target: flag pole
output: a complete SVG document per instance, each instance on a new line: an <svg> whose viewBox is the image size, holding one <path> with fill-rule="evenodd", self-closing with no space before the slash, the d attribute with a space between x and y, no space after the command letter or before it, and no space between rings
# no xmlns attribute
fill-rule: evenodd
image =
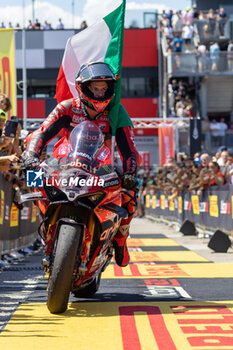
<svg viewBox="0 0 233 350"><path fill-rule="evenodd" d="M111 146L111 161L112 167L114 167L115 153L115 137L116 136L112 135Z"/></svg>
<svg viewBox="0 0 233 350"><path fill-rule="evenodd" d="M72 29L74 29L74 0L72 0L72 5L71 3L72 7Z"/></svg>

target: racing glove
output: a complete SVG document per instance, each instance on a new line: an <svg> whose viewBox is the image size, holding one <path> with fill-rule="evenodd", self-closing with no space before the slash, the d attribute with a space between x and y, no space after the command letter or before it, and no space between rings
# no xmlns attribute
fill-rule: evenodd
<svg viewBox="0 0 233 350"><path fill-rule="evenodd" d="M24 164L25 170L32 170L36 169L39 164L40 164L40 160L39 158L34 156L35 157L31 156L25 156L24 160Z"/></svg>
<svg viewBox="0 0 233 350"><path fill-rule="evenodd" d="M122 183L122 187L128 190L136 190L137 188L138 182L136 176L135 176L131 174L126 174L124 175L123 176Z"/></svg>

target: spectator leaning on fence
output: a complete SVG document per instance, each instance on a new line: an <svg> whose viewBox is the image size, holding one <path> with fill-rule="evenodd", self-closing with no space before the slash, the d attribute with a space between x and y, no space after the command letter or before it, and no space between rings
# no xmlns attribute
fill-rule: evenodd
<svg viewBox="0 0 233 350"><path fill-rule="evenodd" d="M205 44L198 42L198 44L196 48L195 49L196 56L197 62L197 67L199 72L205 71L207 68L207 49Z"/></svg>
<svg viewBox="0 0 233 350"><path fill-rule="evenodd" d="M56 27L57 30L63 30L64 28L64 23L63 25L62 20L63 19L59 18L58 23Z"/></svg>
<svg viewBox="0 0 233 350"><path fill-rule="evenodd" d="M4 128L7 118L6 112L7 112L12 108L10 100L6 95L1 93L0 96L0 103L1 119L0 132L0 136L2 136L2 132ZM0 141L0 147L3 146L3 141L4 140Z"/></svg>
<svg viewBox="0 0 233 350"><path fill-rule="evenodd" d="M228 55L227 53L228 65L228 70L232 71L233 69L233 41L231 40L228 45L227 49Z"/></svg>
<svg viewBox="0 0 233 350"><path fill-rule="evenodd" d="M176 36L178 35L180 37L182 33L183 24L182 21L180 12L177 11L172 17L172 26L175 37Z"/></svg>
<svg viewBox="0 0 233 350"><path fill-rule="evenodd" d="M219 44L216 42L212 42L211 41L209 50L210 52L211 68L212 71L214 71L218 70L219 55L220 49Z"/></svg>
<svg viewBox="0 0 233 350"><path fill-rule="evenodd" d="M227 13L226 15L225 11L223 7L221 7L217 16L217 18L219 25L219 34L220 36L224 36L224 29L227 18Z"/></svg>
<svg viewBox="0 0 233 350"><path fill-rule="evenodd" d="M213 147L218 146L220 146L219 141L219 128L217 120L214 117L210 123L211 142L211 146Z"/></svg>
<svg viewBox="0 0 233 350"><path fill-rule="evenodd" d="M18 160L18 158L16 155L16 150L12 142L12 139L4 135L4 129L7 118L6 114L1 108L0 111L0 129L1 133L0 144L0 171L6 171L10 169L10 164Z"/></svg>
<svg viewBox="0 0 233 350"><path fill-rule="evenodd" d="M220 120L218 124L219 131L218 133L219 137L219 141L220 145L225 145L226 143L226 132L228 128L228 125L226 123L224 118L220 118Z"/></svg>
<svg viewBox="0 0 233 350"><path fill-rule="evenodd" d="M7 118L7 114L6 114L11 108L11 102L9 98L4 94L0 94L0 148L0 171L7 171L10 169L10 165L12 162L16 162L18 159L19 152L17 148L17 143L15 146L14 143L14 139L5 136L5 132L4 130ZM19 127L17 131L20 131L20 127Z"/></svg>
<svg viewBox="0 0 233 350"><path fill-rule="evenodd" d="M33 29L38 30L42 29L41 28L41 25L39 21L38 20L37 18L35 21L35 23L33 23Z"/></svg>
<svg viewBox="0 0 233 350"><path fill-rule="evenodd" d="M32 29L30 30L34 29L32 22L32 20L29 20L29 22L27 28L28 29Z"/></svg>
<svg viewBox="0 0 233 350"><path fill-rule="evenodd" d="M217 161L218 164L222 173L224 174L225 172L225 168L228 161L229 153L227 149L223 149L220 153L220 156L218 160Z"/></svg>
<svg viewBox="0 0 233 350"><path fill-rule="evenodd" d="M205 153L201 154L195 154L195 160L187 155L182 155L182 159L180 158L177 164L171 157L170 164L166 164L162 167L159 168L156 174L151 173L147 182L146 188L146 192L153 196L158 191L163 191L168 197L168 201L173 200L179 196L182 191L191 192L200 195L205 191L205 189L211 186L223 186L226 182L226 178L229 178L228 184L233 176L233 163L232 158L230 158L231 162L227 163L226 177L221 171L217 162L212 160L209 154Z"/></svg>
<svg viewBox="0 0 233 350"><path fill-rule="evenodd" d="M9 98L4 94L0 93L0 109L1 113L0 118L1 116L0 129L0 135L1 137L5 126L5 125L7 118L6 112L8 112L11 108L11 102ZM0 140L0 148L5 146L7 142L7 144L10 142L8 142L6 137L5 137Z"/></svg>
<svg viewBox="0 0 233 350"><path fill-rule="evenodd" d="M88 26L86 21L84 21L86 20L82 21L80 28L81 30L82 28L82 30L87 28Z"/></svg>
<svg viewBox="0 0 233 350"><path fill-rule="evenodd" d="M218 163L213 161L211 161L208 166L207 176L209 177L208 181L205 183L205 187L216 186L220 186L226 183L225 178L220 169L220 167Z"/></svg>
<svg viewBox="0 0 233 350"><path fill-rule="evenodd" d="M201 165L203 168L208 167L210 160L211 162L211 157L208 153L204 153L200 156L201 164Z"/></svg>
<svg viewBox="0 0 233 350"><path fill-rule="evenodd" d="M183 27L182 33L183 31L183 37L186 48L186 52L190 52L191 50L191 41L193 37L194 29L190 22L186 22L188 23Z"/></svg>
<svg viewBox="0 0 233 350"><path fill-rule="evenodd" d="M224 175L228 184L233 184L233 158L229 156L226 164L225 165Z"/></svg>
<svg viewBox="0 0 233 350"><path fill-rule="evenodd" d="M2 93L0 93L0 109L1 109L5 112L7 112L12 108L10 99L7 97L8 96Z"/></svg>

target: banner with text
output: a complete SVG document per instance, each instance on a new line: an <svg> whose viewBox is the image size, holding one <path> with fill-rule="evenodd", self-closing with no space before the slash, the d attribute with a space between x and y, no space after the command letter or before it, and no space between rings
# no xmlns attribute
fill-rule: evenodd
<svg viewBox="0 0 233 350"><path fill-rule="evenodd" d="M13 202L13 191L12 184L5 180L0 172L0 241L8 241L17 239L31 234L37 231L39 224L38 212L35 205L31 202L24 204L23 210L19 210Z"/></svg>
<svg viewBox="0 0 233 350"><path fill-rule="evenodd" d="M158 129L159 141L159 150L160 162L160 166L162 166L167 163L168 158L170 157L174 157L174 131L172 127L162 127Z"/></svg>
<svg viewBox="0 0 233 350"><path fill-rule="evenodd" d="M0 29L0 40L1 44L0 49L0 93L4 93L10 98L12 105L12 110L8 112L8 119L10 119L10 115L17 115L16 104L16 79L15 56L15 50L14 29Z"/></svg>
<svg viewBox="0 0 233 350"><path fill-rule="evenodd" d="M178 218L181 222L187 219L195 223L202 225L206 225L207 227L224 229L229 231L233 229L233 185L226 185L222 186L213 186L204 191L201 196L187 192L182 192L182 194L174 200L169 200L169 196L165 195L162 191L158 191L155 195L147 194L146 197L146 213L153 216L164 216Z"/></svg>

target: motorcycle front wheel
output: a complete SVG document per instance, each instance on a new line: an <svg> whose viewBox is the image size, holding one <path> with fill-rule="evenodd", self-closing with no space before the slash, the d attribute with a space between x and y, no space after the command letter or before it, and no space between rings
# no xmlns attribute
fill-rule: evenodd
<svg viewBox="0 0 233 350"><path fill-rule="evenodd" d="M61 224L56 245L56 250L53 265L52 272L49 280L48 289L48 295L47 306L50 312L56 314L62 313L66 311L70 293L73 275L77 254L80 238L82 230L81 226L69 224Z"/></svg>

